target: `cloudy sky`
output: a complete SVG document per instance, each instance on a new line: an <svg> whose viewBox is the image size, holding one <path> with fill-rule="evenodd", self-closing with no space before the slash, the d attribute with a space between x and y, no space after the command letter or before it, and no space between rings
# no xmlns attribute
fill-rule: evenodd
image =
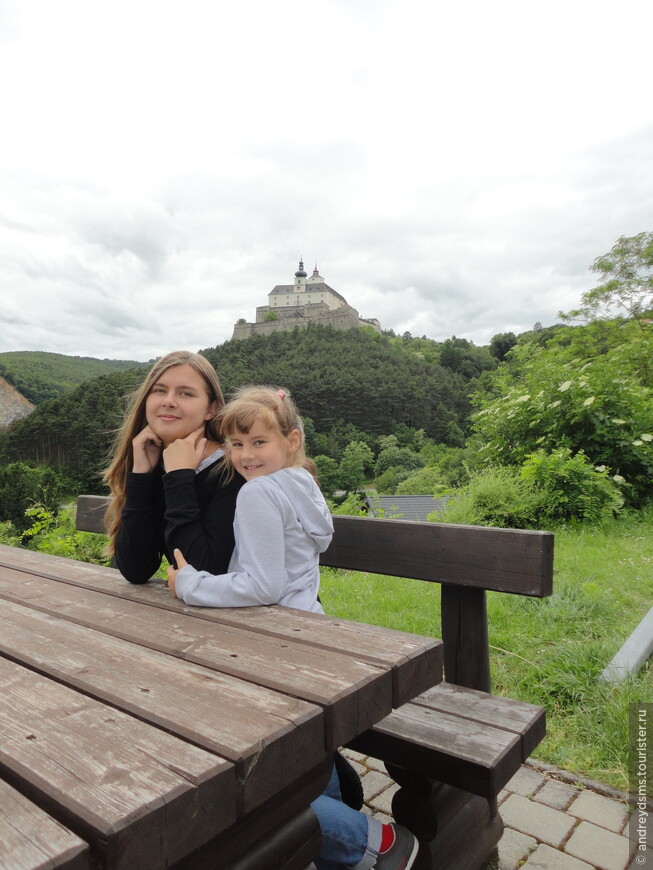
<svg viewBox="0 0 653 870"><path fill-rule="evenodd" d="M442 340L455 334L486 345L496 332L529 330L536 321L549 326L594 284L589 266L621 236L653 230L653 111L650 38L653 27L651 0L551 0L547 3L518 0L248 0L0 0L0 291L1 309L0 350L45 350L76 355L147 360L180 346L195 350L227 341L238 318L252 319L274 285L291 282L300 256L365 317L378 317L383 327Z"/></svg>

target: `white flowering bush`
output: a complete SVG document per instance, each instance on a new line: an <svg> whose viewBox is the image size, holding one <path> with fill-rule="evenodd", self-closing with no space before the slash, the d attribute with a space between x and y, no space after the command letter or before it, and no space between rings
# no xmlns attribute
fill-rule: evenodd
<svg viewBox="0 0 653 870"><path fill-rule="evenodd" d="M543 347L532 343L515 346L505 363L490 378L489 388L473 397L476 411L473 417L474 446L487 464L515 466L523 463L528 455L539 449L549 454L566 447L572 456L582 451L592 465L609 469L611 475L621 479L621 491L628 505L640 506L653 498L653 328L644 329L627 322L606 332L605 323L566 329L560 339Z"/></svg>

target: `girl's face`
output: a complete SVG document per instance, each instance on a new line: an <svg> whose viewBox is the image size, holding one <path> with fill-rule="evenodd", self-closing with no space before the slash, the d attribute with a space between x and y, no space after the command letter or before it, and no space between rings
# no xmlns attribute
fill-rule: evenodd
<svg viewBox="0 0 653 870"><path fill-rule="evenodd" d="M287 438L275 429L269 429L261 418L255 420L248 433L236 431L230 435L229 444L230 457L236 470L247 480L266 475L292 465L294 456L300 444L300 434L298 430L292 430Z"/></svg>
<svg viewBox="0 0 653 870"><path fill-rule="evenodd" d="M200 374L188 363L168 368L152 386L146 399L145 410L147 423L165 446L180 438L186 437L215 415L217 407L215 402L210 402L206 383Z"/></svg>

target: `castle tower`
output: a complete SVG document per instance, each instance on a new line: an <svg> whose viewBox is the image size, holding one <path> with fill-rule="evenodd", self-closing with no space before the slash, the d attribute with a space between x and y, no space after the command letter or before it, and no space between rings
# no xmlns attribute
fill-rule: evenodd
<svg viewBox="0 0 653 870"><path fill-rule="evenodd" d="M306 284L307 274L304 268L304 264L302 259L300 259L299 264L299 269L295 273L294 292L303 292L306 288Z"/></svg>
<svg viewBox="0 0 653 870"><path fill-rule="evenodd" d="M316 263L311 277L308 279L307 284L324 283L324 279L322 277L319 273L318 268Z"/></svg>

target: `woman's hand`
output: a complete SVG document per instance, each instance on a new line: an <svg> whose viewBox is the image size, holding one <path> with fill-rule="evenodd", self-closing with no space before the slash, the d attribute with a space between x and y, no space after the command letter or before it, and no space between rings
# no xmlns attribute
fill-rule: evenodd
<svg viewBox="0 0 653 870"><path fill-rule="evenodd" d="M174 441L163 450L163 461L166 472L183 469L196 469L202 460L207 442L204 423L185 438L181 438Z"/></svg>
<svg viewBox="0 0 653 870"><path fill-rule="evenodd" d="M132 440L133 456L133 466L132 471L136 473L151 473L158 464L160 460L162 449L162 441L148 425Z"/></svg>
<svg viewBox="0 0 653 870"><path fill-rule="evenodd" d="M168 586L173 597L176 597L176 579L179 571L188 564L179 549L174 549L174 559L177 565L177 569L170 565L167 569Z"/></svg>

